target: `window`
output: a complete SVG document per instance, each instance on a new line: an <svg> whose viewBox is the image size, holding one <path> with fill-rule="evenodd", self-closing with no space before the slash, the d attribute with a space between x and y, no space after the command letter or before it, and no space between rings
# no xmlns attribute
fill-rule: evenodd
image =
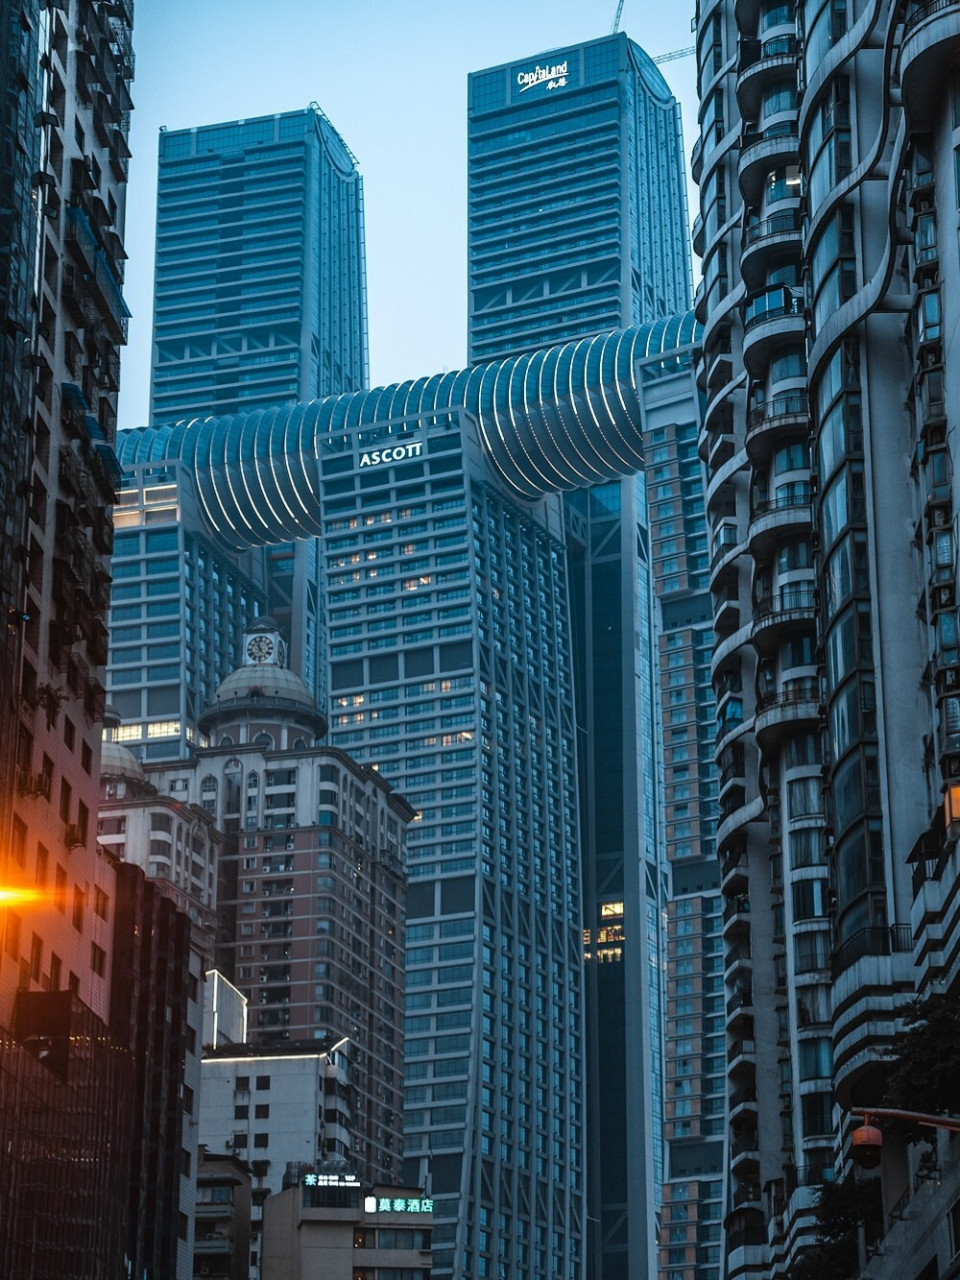
<svg viewBox="0 0 960 1280"><path fill-rule="evenodd" d="M270 1089L271 1085L271 1077L268 1075L260 1075L256 1077L256 1091L265 1091Z"/></svg>
<svg viewBox="0 0 960 1280"><path fill-rule="evenodd" d="M101 977L105 976L106 960L106 954L104 950L95 943L91 943L91 957L90 966L92 970L96 975Z"/></svg>
<svg viewBox="0 0 960 1280"><path fill-rule="evenodd" d="M254 1136L254 1147L261 1149L267 1148L269 1143L269 1133L256 1133Z"/></svg>

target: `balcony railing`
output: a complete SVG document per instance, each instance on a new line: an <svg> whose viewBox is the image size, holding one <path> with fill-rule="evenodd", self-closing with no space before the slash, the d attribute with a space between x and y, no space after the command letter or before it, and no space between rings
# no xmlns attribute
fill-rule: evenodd
<svg viewBox="0 0 960 1280"><path fill-rule="evenodd" d="M913 945L911 926L903 925L867 927L857 932L834 952L831 963L832 975L835 979L854 963L865 956L886 956L897 953L911 952Z"/></svg>
<svg viewBox="0 0 960 1280"><path fill-rule="evenodd" d="M816 677L802 677L787 682L781 690L763 695L758 701L757 710L762 712L778 706L787 706L819 700L819 684Z"/></svg>
<svg viewBox="0 0 960 1280"><path fill-rule="evenodd" d="M960 7L957 0L928 0L928 3L918 4L907 13L905 21L904 31L905 35L926 19L937 13Z"/></svg>

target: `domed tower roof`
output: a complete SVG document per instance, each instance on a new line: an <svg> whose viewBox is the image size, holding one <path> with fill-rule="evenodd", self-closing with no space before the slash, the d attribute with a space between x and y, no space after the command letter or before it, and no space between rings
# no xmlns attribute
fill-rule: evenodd
<svg viewBox="0 0 960 1280"><path fill-rule="evenodd" d="M115 741L106 739L102 742L101 749L100 774L104 776L134 778L141 782L145 780L145 776L143 768L131 751Z"/></svg>
<svg viewBox="0 0 960 1280"><path fill-rule="evenodd" d="M277 623L271 618L261 618L244 630L243 646L244 662L221 682L210 705L204 709L197 723L205 733L217 723L240 714L245 718L252 713L259 717L267 713L282 719L287 714L310 726L316 736L323 736L327 730L327 719L317 709L315 700L301 677L285 666L285 645Z"/></svg>

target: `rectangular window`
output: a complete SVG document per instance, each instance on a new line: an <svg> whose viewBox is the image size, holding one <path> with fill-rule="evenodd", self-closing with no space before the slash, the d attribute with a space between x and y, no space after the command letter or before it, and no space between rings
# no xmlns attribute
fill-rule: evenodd
<svg viewBox="0 0 960 1280"><path fill-rule="evenodd" d="M95 943L91 943L91 958L90 965L93 972L97 975L101 977L105 975L106 961L106 954L104 950Z"/></svg>

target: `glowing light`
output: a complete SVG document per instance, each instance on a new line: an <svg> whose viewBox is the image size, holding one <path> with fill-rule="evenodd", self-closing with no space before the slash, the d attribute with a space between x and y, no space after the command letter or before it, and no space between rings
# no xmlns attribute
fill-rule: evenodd
<svg viewBox="0 0 960 1280"><path fill-rule="evenodd" d="M32 904L45 900L45 896L40 890L33 888L26 888L0 885L0 908Z"/></svg>

